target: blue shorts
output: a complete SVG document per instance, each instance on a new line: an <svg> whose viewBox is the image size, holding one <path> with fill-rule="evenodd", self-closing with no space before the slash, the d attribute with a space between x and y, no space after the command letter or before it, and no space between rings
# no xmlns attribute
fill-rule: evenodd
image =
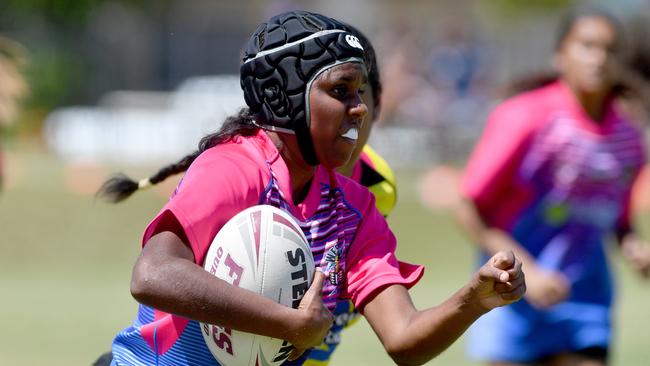
<svg viewBox="0 0 650 366"><path fill-rule="evenodd" d="M467 353L471 358L485 362L506 362L521 363L534 362L555 354L579 351L590 348L601 348L607 350L611 340L611 312L609 306L591 303L565 302L544 311L537 310L522 300L511 305L493 310L483 316L471 326L468 332Z"/></svg>

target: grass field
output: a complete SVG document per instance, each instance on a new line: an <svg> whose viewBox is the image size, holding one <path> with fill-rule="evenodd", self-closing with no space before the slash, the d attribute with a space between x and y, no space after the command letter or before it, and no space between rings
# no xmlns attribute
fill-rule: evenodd
<svg viewBox="0 0 650 366"><path fill-rule="evenodd" d="M135 314L136 306L128 291L131 267L139 251L139 241L142 230L166 199L153 191L145 192L120 205L109 205L93 199L92 195L75 193L69 188L69 181L86 184L85 191L94 190L96 182L66 166L39 148L31 147L12 150L6 162L10 176L9 187L0 198L0 365L89 365L101 353L108 350L114 334L130 323ZM402 260L425 264L427 271L424 278L412 291L417 306L422 307L435 305L465 282L470 274L473 259L471 246L458 231L447 213L426 211L419 203L415 185L420 173L411 171L398 171L401 197L390 223L401 242L398 253ZM617 307L618 330L612 364L624 366L647 366L650 362L650 342L647 333L650 328L650 283L644 283L634 276L628 268L623 268L616 254L614 263L619 269L619 301ZM335 355L332 365L388 365L393 364L364 320L344 334L344 342ZM474 365L463 357L463 338L430 364L455 366ZM129 168L129 172L137 176L149 170ZM650 233L646 213L644 231Z"/></svg>

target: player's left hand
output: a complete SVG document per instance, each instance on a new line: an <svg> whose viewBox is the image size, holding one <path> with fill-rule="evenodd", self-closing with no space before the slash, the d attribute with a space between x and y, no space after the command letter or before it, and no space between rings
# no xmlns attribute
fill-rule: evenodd
<svg viewBox="0 0 650 366"><path fill-rule="evenodd" d="M625 239L621 244L622 253L627 262L644 278L649 279L650 277L650 245L644 241L635 236L632 236Z"/></svg>
<svg viewBox="0 0 650 366"><path fill-rule="evenodd" d="M334 319L332 314L323 303L321 294L325 276L319 268L315 270L313 282L301 300L298 309L302 316L296 319L304 319L302 322L296 321L298 330L290 333L293 338L286 339L292 343L294 348L289 356L288 360L293 361L300 357L307 349L320 345L327 334L328 333Z"/></svg>
<svg viewBox="0 0 650 366"><path fill-rule="evenodd" d="M483 309L488 310L518 301L524 294L526 290L525 278L522 268L522 264L520 260L516 258L512 251L506 252L499 252L489 259L475 274L471 286L473 290L476 304Z"/></svg>

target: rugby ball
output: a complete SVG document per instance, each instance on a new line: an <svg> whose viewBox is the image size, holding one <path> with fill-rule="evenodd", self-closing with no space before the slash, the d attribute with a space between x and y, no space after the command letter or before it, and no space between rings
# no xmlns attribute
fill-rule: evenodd
<svg viewBox="0 0 650 366"><path fill-rule="evenodd" d="M296 308L312 282L314 271L314 261L309 244L295 218L278 208L268 205L259 205L244 210L232 217L219 231L211 244L204 261L204 269L219 278L239 287L258 293L283 305ZM222 366L247 366L280 365L287 359L293 348L288 342L279 339L238 331L217 325L201 323L202 334L206 344L214 357Z"/></svg>

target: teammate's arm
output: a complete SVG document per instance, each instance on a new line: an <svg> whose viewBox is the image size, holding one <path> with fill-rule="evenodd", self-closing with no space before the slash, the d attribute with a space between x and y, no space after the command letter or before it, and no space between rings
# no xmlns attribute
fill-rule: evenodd
<svg viewBox="0 0 650 366"><path fill-rule="evenodd" d="M615 235L624 258L628 264L644 278L650 278L650 247L648 242L640 237L635 229L633 223L635 216L632 209L635 186L640 186L639 179L643 170L639 169L635 173L634 179L626 195L625 205L618 220ZM645 162L641 166L645 165Z"/></svg>
<svg viewBox="0 0 650 366"><path fill-rule="evenodd" d="M622 255L633 269L637 271L641 276L647 279L650 278L650 246L647 241L640 238L634 231L630 230L619 238Z"/></svg>

